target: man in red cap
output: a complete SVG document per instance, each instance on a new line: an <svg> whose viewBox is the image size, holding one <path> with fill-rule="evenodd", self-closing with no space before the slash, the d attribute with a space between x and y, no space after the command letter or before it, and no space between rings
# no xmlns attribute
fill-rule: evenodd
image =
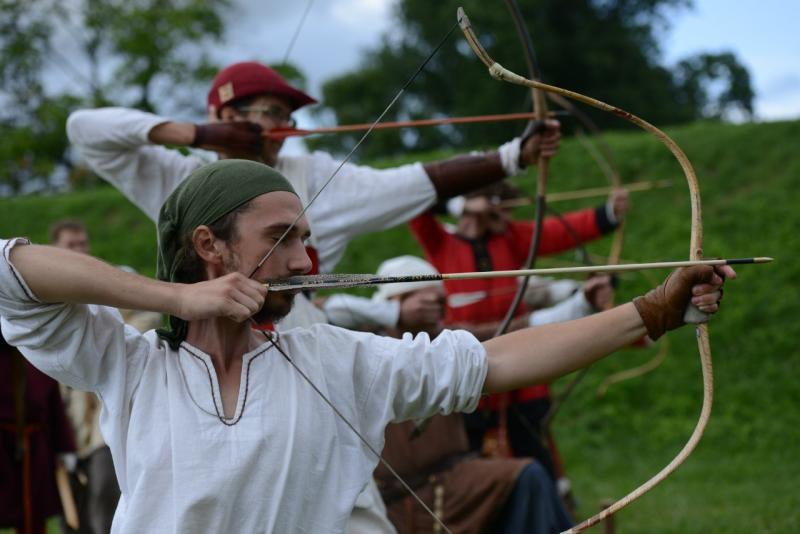
<svg viewBox="0 0 800 534"><path fill-rule="evenodd" d="M207 98L208 124L197 124L177 121L132 109L110 108L77 111L70 116L67 125L69 139L94 171L115 186L155 222L165 199L192 171L218 158L242 158L260 161L275 168L289 179L304 205L317 194L340 164L328 154L317 152L305 155L280 156L283 141L267 139L263 134L273 128L294 126L293 111L317 101L302 91L290 85L274 70L257 62L240 62L219 71L213 81ZM381 170L350 164L344 165L331 185L311 206L306 214L312 229L308 252L316 272L330 272L341 258L349 241L359 234L387 229L407 222L436 203L519 173L538 159L539 155L552 156L558 149L560 134L558 121L546 121L542 132L531 135L524 140L516 138L491 152L458 156L447 160L423 164L417 163ZM299 294L292 312L277 325L279 331L326 321L324 314ZM379 497L365 495L364 508L379 506ZM186 155L165 146L190 146L197 149Z"/></svg>
<svg viewBox="0 0 800 534"><path fill-rule="evenodd" d="M330 155L318 152L306 155L280 156L282 141L266 139L263 134L274 128L294 125L292 113L316 100L291 86L274 70L255 62L242 62L226 67L214 79L207 99L209 120L206 124L180 122L131 109L109 108L77 111L70 116L67 125L68 136L94 171L117 187L153 220L167 195L193 170L219 157L235 157L257 160L272 166L287 176L306 204L340 165ZM516 138L491 152L458 156L447 160L422 164L417 163L381 170L349 164L344 166L325 193L310 208L308 215L314 229L313 260L322 272L331 270L343 255L347 242L360 233L378 231L405 223L435 203L518 173L537 161L539 154L550 157L557 151L560 138L558 121L547 121L543 130L522 140ZM205 148L185 155L163 145Z"/></svg>

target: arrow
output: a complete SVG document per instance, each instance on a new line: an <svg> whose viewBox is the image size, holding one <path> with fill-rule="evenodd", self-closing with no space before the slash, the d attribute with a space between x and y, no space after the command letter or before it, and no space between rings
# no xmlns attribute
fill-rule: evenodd
<svg viewBox="0 0 800 534"><path fill-rule="evenodd" d="M554 202L606 196L617 189L623 189L630 192L635 192L672 187L673 183L671 180L659 180L657 181L648 181L634 182L617 187L611 186L591 188L571 191L548 193L546 197L547 202ZM529 205L533 203L533 199L529 198L516 198L502 201L497 204L499 208L511 208Z"/></svg>
<svg viewBox="0 0 800 534"><path fill-rule="evenodd" d="M436 119L426 119L405 121L385 122L374 124L358 124L310 129L280 128L275 128L264 133L264 137L275 140L280 140L290 137L334 133L362 131L371 129L376 130L439 125L510 121L519 120L526 120L535 118L535 114L531 112L485 115L461 117L452 117ZM548 116L554 116L565 114L564 112L550 112Z"/></svg>
<svg viewBox="0 0 800 534"><path fill-rule="evenodd" d="M769 257L755 257L751 258L718 259L603 265L511 270L483 272L469 272L438 274L387 276L380 276L373 274L326 274L298 276L269 280L264 284L272 291L301 290L315 290L327 288L344 288L376 286L380 284L476 279L504 278L524 276L584 273L605 273L657 269L668 269L701 265L734 265L767 263L774 260Z"/></svg>

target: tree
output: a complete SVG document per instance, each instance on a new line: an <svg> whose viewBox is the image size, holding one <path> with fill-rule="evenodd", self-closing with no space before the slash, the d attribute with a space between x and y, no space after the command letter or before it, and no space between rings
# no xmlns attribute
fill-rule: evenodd
<svg viewBox="0 0 800 534"><path fill-rule="evenodd" d="M519 3L535 45L543 80L611 102L660 124L684 123L705 116L715 107L752 109L752 93L747 72L731 53L709 63L689 61L673 70L661 65L657 36L668 29L667 14L692 6L690 0L533 0ZM454 22L457 2L428 2L424 0L401 0L396 7L394 28L375 49L368 51L358 69L324 83L322 91L326 107L316 110L321 116L334 114L339 123L364 122L376 117L403 83ZM448 41L406 93L387 120L518 111L530 107L528 90L492 81L458 32ZM365 157L444 147L470 147L500 143L513 135L507 123L465 128L433 128L375 133L360 154ZM493 58L514 71L526 74L525 59L508 11L498 2L474 2L464 4L482 41ZM310 146L336 151L347 151L358 139L354 134L316 138L309 141ZM726 73L732 89L722 91L715 105L707 93L708 82L717 80ZM627 127L608 115L587 110L600 126ZM570 130L569 121L564 121L565 130Z"/></svg>
<svg viewBox="0 0 800 534"><path fill-rule="evenodd" d="M126 105L149 111L169 112L165 107L202 113L197 92L217 70L204 51L206 46L222 37L224 29L221 13L231 0L77 0L66 2L55 0L0 0L4 16L0 22L0 93L5 110L0 119L0 171L1 193L14 193L37 185L52 186L51 179L56 168L69 167L64 127L69 111L80 105ZM47 68L56 66L68 75L79 89L47 90Z"/></svg>
<svg viewBox="0 0 800 534"><path fill-rule="evenodd" d="M677 76L680 86L680 96L686 106L699 112L701 117L718 119L729 118L752 118L753 114L752 101L754 97L749 72L738 61L732 52L716 54L699 54L680 61L677 67Z"/></svg>

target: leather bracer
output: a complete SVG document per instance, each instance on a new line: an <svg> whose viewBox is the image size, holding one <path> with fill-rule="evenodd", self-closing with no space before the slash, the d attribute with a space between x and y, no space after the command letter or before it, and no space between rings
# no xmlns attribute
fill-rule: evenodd
<svg viewBox="0 0 800 534"><path fill-rule="evenodd" d="M501 180L507 176L502 164L499 153L495 151L483 154L457 156L447 160L428 163L423 165L435 189L439 200L444 200L464 194Z"/></svg>

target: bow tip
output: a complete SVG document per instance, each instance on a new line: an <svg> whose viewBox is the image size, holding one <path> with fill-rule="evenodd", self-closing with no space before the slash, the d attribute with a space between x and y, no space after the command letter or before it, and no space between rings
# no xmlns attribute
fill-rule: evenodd
<svg viewBox="0 0 800 534"><path fill-rule="evenodd" d="M457 9L457 20L460 28L463 30L467 29L471 27L471 23L464 10L460 5Z"/></svg>

